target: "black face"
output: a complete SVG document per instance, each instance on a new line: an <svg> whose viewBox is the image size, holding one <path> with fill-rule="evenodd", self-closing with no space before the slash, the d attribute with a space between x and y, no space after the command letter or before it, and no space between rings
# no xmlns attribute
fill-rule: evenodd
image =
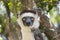
<svg viewBox="0 0 60 40"><path fill-rule="evenodd" d="M29 17L23 17L22 20L24 25L27 26L32 26L34 21L34 19L35 18L31 17L27 16Z"/></svg>

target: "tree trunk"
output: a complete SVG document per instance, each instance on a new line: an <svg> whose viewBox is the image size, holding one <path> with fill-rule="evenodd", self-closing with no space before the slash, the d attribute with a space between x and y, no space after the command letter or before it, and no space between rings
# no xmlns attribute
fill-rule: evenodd
<svg viewBox="0 0 60 40"><path fill-rule="evenodd" d="M3 0L6 10L6 14L7 12L6 17L6 31L8 34L8 38L9 40L13 40L12 34L10 30L10 21L11 23L10 18L10 10L8 5L8 1L7 0Z"/></svg>
<svg viewBox="0 0 60 40"><path fill-rule="evenodd" d="M22 8L24 8L23 11L24 9L27 10L25 9L32 10L34 5L34 0L21 0L22 4Z"/></svg>

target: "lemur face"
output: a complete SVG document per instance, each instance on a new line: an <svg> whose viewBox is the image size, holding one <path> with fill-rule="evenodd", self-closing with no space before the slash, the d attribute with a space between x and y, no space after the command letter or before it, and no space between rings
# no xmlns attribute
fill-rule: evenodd
<svg viewBox="0 0 60 40"><path fill-rule="evenodd" d="M20 14L18 15L18 19L17 20L18 24L22 27L24 26L25 27L31 27L38 28L39 26L39 20L37 20L41 17L38 16L38 12L36 15L36 12L31 10L27 10L20 12Z"/></svg>
<svg viewBox="0 0 60 40"><path fill-rule="evenodd" d="M33 24L35 20L35 14L34 14L30 12L26 12L23 14L21 14L21 19L23 23L24 26L28 26L28 27L33 25Z"/></svg>
<svg viewBox="0 0 60 40"><path fill-rule="evenodd" d="M23 17L22 20L24 25L27 26L32 26L34 22L34 17L26 16L27 17Z"/></svg>

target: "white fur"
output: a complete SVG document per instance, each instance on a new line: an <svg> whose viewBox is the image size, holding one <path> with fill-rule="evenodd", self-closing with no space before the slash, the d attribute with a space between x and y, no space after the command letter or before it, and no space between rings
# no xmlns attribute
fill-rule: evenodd
<svg viewBox="0 0 60 40"><path fill-rule="evenodd" d="M35 14L28 12L30 13L25 13L21 15L22 18L27 16L34 17L35 17Z"/></svg>
<svg viewBox="0 0 60 40"><path fill-rule="evenodd" d="M32 33L30 28L28 27L26 27L23 25L22 18L19 14L17 21L21 28L22 36L22 40L35 40L35 39ZM26 17L26 14L25 15Z"/></svg>
<svg viewBox="0 0 60 40"><path fill-rule="evenodd" d="M32 26L33 27L37 29L38 27L39 29L40 22L39 24L40 18L37 13L35 16L35 20Z"/></svg>

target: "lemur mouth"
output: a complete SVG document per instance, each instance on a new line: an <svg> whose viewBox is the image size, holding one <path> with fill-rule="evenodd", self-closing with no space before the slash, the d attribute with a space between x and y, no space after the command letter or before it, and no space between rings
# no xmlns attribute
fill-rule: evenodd
<svg viewBox="0 0 60 40"><path fill-rule="evenodd" d="M33 25L25 24L25 26L29 26L28 27Z"/></svg>
<svg viewBox="0 0 60 40"><path fill-rule="evenodd" d="M25 24L27 25L25 26L30 26L30 22L29 22Z"/></svg>
<svg viewBox="0 0 60 40"><path fill-rule="evenodd" d="M28 27L33 25L33 23L24 23L23 22L24 26L28 26Z"/></svg>

